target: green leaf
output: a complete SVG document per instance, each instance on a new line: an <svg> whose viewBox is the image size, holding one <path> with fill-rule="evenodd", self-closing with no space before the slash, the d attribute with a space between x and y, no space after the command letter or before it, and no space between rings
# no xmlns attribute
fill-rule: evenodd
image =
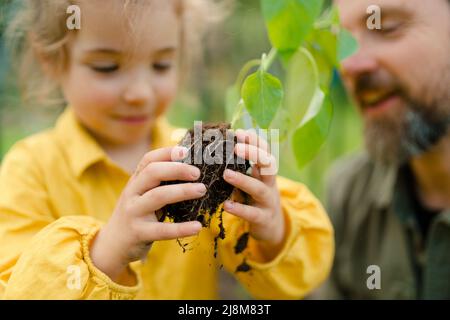
<svg viewBox="0 0 450 320"><path fill-rule="evenodd" d="M284 92L280 80L269 73L259 70L246 78L242 87L241 95L244 101L246 107L249 113L259 126L264 129L267 129L274 118L282 101Z"/></svg>
<svg viewBox="0 0 450 320"><path fill-rule="evenodd" d="M328 29L318 29L311 32L307 40L308 45L315 51L321 55L328 63L331 66L338 66L338 53L337 55L338 49L337 44L338 40L336 35L332 31Z"/></svg>
<svg viewBox="0 0 450 320"><path fill-rule="evenodd" d="M321 90L318 89L308 112L299 128L293 133L292 145L296 161L299 168L302 168L312 160L318 152L325 141L327 137L331 123L333 112L332 105L330 101Z"/></svg>
<svg viewBox="0 0 450 320"><path fill-rule="evenodd" d="M314 59L308 50L301 48L292 58L287 69L285 98L284 103L284 107L290 115L289 129L294 129L299 125L301 120L312 100L319 84L319 79L318 70Z"/></svg>
<svg viewBox="0 0 450 320"><path fill-rule="evenodd" d="M321 89L327 92L332 78L334 68L339 66L337 55L337 36L328 29L319 29L313 31L307 39L307 47L313 56L317 66L319 75L319 81Z"/></svg>
<svg viewBox="0 0 450 320"><path fill-rule="evenodd" d="M313 27L316 19L320 14L323 3L323 0L261 0L262 11L265 19L268 31L269 37L274 47L278 49L281 53L289 51L297 50Z"/></svg>
<svg viewBox="0 0 450 320"><path fill-rule="evenodd" d="M344 29L341 29L341 30L338 37L338 57L339 61L342 61L356 52L358 48L358 44L356 40L351 34L351 33Z"/></svg>
<svg viewBox="0 0 450 320"><path fill-rule="evenodd" d="M317 29L321 29L338 28L340 25L340 20L338 6L337 8L336 4L332 4L332 5L328 7L316 21L315 24L315 28Z"/></svg>

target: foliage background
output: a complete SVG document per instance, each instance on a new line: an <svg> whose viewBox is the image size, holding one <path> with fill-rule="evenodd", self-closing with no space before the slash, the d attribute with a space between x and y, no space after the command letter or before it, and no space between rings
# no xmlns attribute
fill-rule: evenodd
<svg viewBox="0 0 450 320"><path fill-rule="evenodd" d="M225 117L224 103L225 91L234 81L242 65L249 60L260 56L262 52L268 52L270 46L259 6L259 0L239 0L232 15L223 24L212 31L205 41L206 49L201 65L196 68L174 106L169 111L169 119L175 126L191 127L194 120L211 121L223 121ZM336 158L358 150L361 145L361 124L355 110L346 95L339 77L336 72L331 93L334 106L334 117L329 137L319 154L309 165L299 172L294 163L284 163L280 170L280 174L306 184L319 198L323 198L324 178L329 167ZM51 126L61 110L53 108L39 108L23 105L14 82L14 75L10 73L7 55L0 34L0 159L16 141L30 134ZM0 4L0 33L7 22L5 8L10 1L4 0Z"/></svg>
<svg viewBox="0 0 450 320"><path fill-rule="evenodd" d="M170 122L176 126L191 127L194 120L211 121L225 121L225 91L235 80L240 69L246 61L260 56L262 52L268 52L270 47L259 5L259 0L236 0L237 4L233 13L223 25L213 30L205 41L205 52L201 66L197 67L168 115ZM280 170L280 175L305 183L319 199L323 200L325 176L332 163L339 157L355 152L361 147L361 125L358 115L348 99L337 72L332 83L331 96L334 106L334 116L329 136L317 157L301 171L297 169L294 163L283 161L283 154L279 157L283 164ZM15 78L10 69L2 36L2 32L7 22L6 7L12 0L0 0L0 161L9 148L17 141L31 134L51 126L63 108L48 108L25 105L21 102L15 82ZM220 297L225 298L241 299L249 297L230 275L221 272Z"/></svg>

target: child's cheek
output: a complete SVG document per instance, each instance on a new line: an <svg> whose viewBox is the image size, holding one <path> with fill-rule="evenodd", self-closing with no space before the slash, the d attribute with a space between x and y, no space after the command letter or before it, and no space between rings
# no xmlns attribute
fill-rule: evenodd
<svg viewBox="0 0 450 320"><path fill-rule="evenodd" d="M166 81L161 83L156 89L158 92L158 100L156 108L156 113L155 111L156 116L160 116L164 114L168 109L173 102L177 94L178 87L177 82L175 78L171 78L170 81Z"/></svg>
<svg viewBox="0 0 450 320"><path fill-rule="evenodd" d="M105 79L90 79L90 81L84 81L80 90L80 94L84 103L93 107L102 109L106 111L110 111L115 109L120 102L120 83L112 79L107 80Z"/></svg>

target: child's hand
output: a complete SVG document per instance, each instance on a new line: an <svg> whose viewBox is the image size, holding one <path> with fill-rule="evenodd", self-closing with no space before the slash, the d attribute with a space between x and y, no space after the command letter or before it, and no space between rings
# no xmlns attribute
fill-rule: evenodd
<svg viewBox="0 0 450 320"><path fill-rule="evenodd" d="M224 179L232 185L248 194L251 198L251 202L249 205L227 200L224 205L224 209L228 212L244 219L250 223L250 234L266 251L266 256L273 257L283 243L285 235L285 223L280 203L280 197L276 182L277 163L273 155L270 154L267 142L257 135L255 131L249 131L237 130L236 134L238 142L235 147L235 152L237 156L249 160L253 162L252 173L252 177L227 169L224 173Z"/></svg>
<svg viewBox="0 0 450 320"><path fill-rule="evenodd" d="M197 234L201 229L201 224L197 221L181 223L165 223L159 222L156 213L161 208L168 204L202 197L206 192L205 184L198 183L188 183L160 186L161 181L171 181L175 180L194 181L200 177L200 170L193 166L179 162L171 162L184 158L187 153L185 148L175 147L158 149L147 153L144 157L122 193L119 199L113 214L107 224L100 230L91 246L91 257L94 264L114 281L129 284L133 282L127 274L129 263L146 257L153 241L181 238Z"/></svg>

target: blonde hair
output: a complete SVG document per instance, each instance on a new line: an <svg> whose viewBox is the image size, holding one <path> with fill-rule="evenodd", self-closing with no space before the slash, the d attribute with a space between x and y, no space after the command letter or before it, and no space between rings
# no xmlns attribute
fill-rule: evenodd
<svg viewBox="0 0 450 320"><path fill-rule="evenodd" d="M29 103L61 105L61 95L58 84L50 74L59 74L65 70L69 57L67 45L69 38L75 31L69 31L66 25L67 16L67 8L80 2L80 0L16 0L18 6L15 14L5 32L6 43L9 48L13 65L17 71L17 79L23 98ZM185 75L201 55L203 37L212 24L220 22L230 10L233 0L113 0L123 2L124 8L128 10L137 4L147 5L154 1L172 1L175 9L181 21L181 70ZM44 60L51 63L51 72L44 72Z"/></svg>

